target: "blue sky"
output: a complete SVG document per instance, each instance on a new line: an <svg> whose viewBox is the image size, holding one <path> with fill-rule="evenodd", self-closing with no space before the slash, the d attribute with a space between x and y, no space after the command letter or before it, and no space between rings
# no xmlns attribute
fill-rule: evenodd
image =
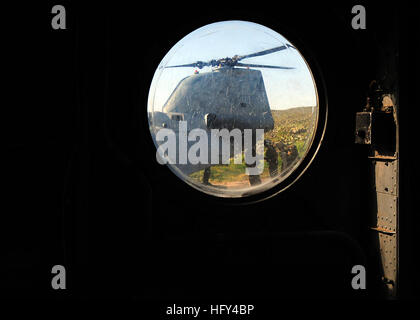
<svg viewBox="0 0 420 320"><path fill-rule="evenodd" d="M159 68L165 66L183 64L222 58L248 54L280 46L290 42L278 33L261 25L249 22L239 21L225 21L211 24L198 29L180 40L165 56L157 68L151 86L149 94L148 111L161 111L164 104L181 79L193 74L195 69L191 67L179 68ZM240 63L250 63L292 67L296 68L291 70L271 69L258 68L262 73L271 109L284 109L302 106L317 106L317 97L316 88L310 71L304 59L297 50L288 47L288 49L262 56L243 59ZM206 67L200 70L200 73L211 72L211 68Z"/></svg>

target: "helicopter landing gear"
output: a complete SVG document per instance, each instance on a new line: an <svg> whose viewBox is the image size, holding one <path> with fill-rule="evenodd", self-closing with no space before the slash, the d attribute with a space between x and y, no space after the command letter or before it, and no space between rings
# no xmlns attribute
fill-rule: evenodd
<svg viewBox="0 0 420 320"><path fill-rule="evenodd" d="M261 184L262 181L261 180L260 175L250 175L252 174L248 175L249 182L251 186L257 185ZM245 164L247 167L251 167L251 165Z"/></svg>
<svg viewBox="0 0 420 320"><path fill-rule="evenodd" d="M206 185L210 185L209 180L211 172L211 171L210 167L208 167L204 169L203 178L203 184Z"/></svg>
<svg viewBox="0 0 420 320"><path fill-rule="evenodd" d="M249 175L249 181L251 186L257 185L261 184L261 180L260 175Z"/></svg>

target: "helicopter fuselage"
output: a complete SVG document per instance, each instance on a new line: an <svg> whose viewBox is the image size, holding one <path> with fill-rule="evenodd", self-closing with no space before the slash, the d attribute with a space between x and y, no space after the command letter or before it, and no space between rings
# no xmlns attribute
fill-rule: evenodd
<svg viewBox="0 0 420 320"><path fill-rule="evenodd" d="M273 129L274 124L261 72L257 70L225 67L212 72L194 74L181 80L163 107L163 112L154 112L152 119L155 129L164 128L172 129L175 133L179 142L179 121L185 121L188 125L188 132L195 129L202 129L207 131L209 138L211 129L227 129L231 131L238 128L243 134L246 129L251 130L262 129L266 132ZM181 165L184 173L190 173L201 170L213 164L187 164ZM235 144L231 142L232 158ZM189 145L194 142L188 141ZM209 149L211 144L208 140Z"/></svg>

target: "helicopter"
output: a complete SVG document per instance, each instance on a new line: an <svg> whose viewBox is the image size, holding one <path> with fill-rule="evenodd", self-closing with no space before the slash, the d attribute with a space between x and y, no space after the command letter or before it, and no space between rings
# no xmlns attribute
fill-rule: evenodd
<svg viewBox="0 0 420 320"><path fill-rule="evenodd" d="M208 133L207 137L211 136L210 131L214 129L220 130L225 129L231 130L238 129L243 133L246 129L256 130L263 129L266 133L274 128L274 121L271 111L261 71L249 68L265 68L285 70L296 69L292 67L244 63L240 62L245 59L274 53L290 48L297 49L289 43L284 45L249 54L210 60L177 65L162 66L158 69L177 68L197 68L193 74L182 79L177 85L163 106L162 111L155 111L149 114L150 122L156 131L162 128L174 130L178 140L181 133L180 126L182 122L187 124L188 130L201 129ZM176 163L175 166L187 175L204 169L203 182L208 185L209 169L214 163ZM251 185L261 183L258 177L249 176ZM205 67L212 67L212 71L200 73L197 69L201 69ZM231 155L235 152L234 144L230 138ZM208 154L215 151L210 148L211 143L207 143L209 150ZM188 150L191 145L196 141L188 141Z"/></svg>

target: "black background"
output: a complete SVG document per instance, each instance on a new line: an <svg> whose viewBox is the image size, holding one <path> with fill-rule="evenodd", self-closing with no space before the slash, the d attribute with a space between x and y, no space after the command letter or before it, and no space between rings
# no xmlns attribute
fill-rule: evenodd
<svg viewBox="0 0 420 320"><path fill-rule="evenodd" d="M61 2L67 10L67 30L52 30L52 3L9 6L3 8L3 78L5 82L3 101L6 155L3 159L4 208L2 212L2 295L9 297L60 299L87 298L118 298L166 302L191 301L220 303L226 299L254 303L263 299L280 299L292 297L319 298L383 298L383 293L378 276L377 264L370 248L367 148L354 144L354 114L363 109L370 80L385 78L385 88L395 94L400 87L401 172L400 181L400 298L418 297L416 226L419 221L414 203L416 192L416 157L413 152L416 136L416 57L412 33L418 17L405 5L366 4L367 30L352 30L352 3L337 5L257 2L249 4L210 2L193 4L163 3L134 4L119 2L80 4ZM156 67L169 49L185 35L206 24L223 20L245 20L262 24L282 34L313 60L323 76L327 92L329 112L325 138L313 163L297 183L273 198L254 204L233 207L192 189L155 161L155 151L148 128L146 110L148 90ZM364 263L368 276L367 291L351 289L351 266ZM58 264L65 265L67 272L67 290L57 292L51 288L51 267Z"/></svg>

